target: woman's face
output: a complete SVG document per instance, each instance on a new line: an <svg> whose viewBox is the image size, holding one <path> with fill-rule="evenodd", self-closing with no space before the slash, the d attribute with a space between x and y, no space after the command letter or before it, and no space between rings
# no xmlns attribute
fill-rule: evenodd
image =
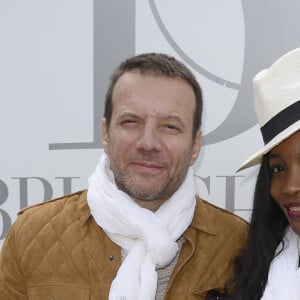
<svg viewBox="0 0 300 300"><path fill-rule="evenodd" d="M271 172L271 194L273 198L277 203L286 216L290 225L296 233L300 234L300 131L298 131L270 151L269 165Z"/></svg>

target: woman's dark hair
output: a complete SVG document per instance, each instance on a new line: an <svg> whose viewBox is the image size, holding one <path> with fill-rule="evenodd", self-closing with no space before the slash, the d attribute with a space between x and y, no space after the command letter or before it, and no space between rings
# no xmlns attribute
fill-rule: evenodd
<svg viewBox="0 0 300 300"><path fill-rule="evenodd" d="M106 94L104 115L107 124L107 128L109 128L113 109L112 96L114 87L119 78L126 72L138 72L141 74L151 74L155 76L158 76L174 78L180 78L187 82L193 89L195 96L196 106L194 114L193 127L193 137L195 138L198 130L201 126L202 110L203 103L201 87L200 86L192 72L182 63L171 56L161 53L145 53L129 58L120 64L111 76L110 83Z"/></svg>
<svg viewBox="0 0 300 300"><path fill-rule="evenodd" d="M275 255L276 249L281 242L282 244L281 252L284 246L282 241L288 222L284 214L272 198L270 192L271 173L269 166L269 156L267 153L263 158L256 183L254 198L253 209L247 242L245 247L236 259L235 269L234 290L234 295L233 299L238 300L259 300L262 296L267 282L270 265Z"/></svg>

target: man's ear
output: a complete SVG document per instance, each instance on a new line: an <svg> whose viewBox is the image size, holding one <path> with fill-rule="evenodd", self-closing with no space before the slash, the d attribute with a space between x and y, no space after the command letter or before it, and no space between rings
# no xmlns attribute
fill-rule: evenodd
<svg viewBox="0 0 300 300"><path fill-rule="evenodd" d="M101 137L104 150L107 155L108 152L108 137L107 126L106 119L104 118L102 118L101 123Z"/></svg>
<svg viewBox="0 0 300 300"><path fill-rule="evenodd" d="M198 156L200 152L202 141L202 131L199 129L196 134L196 136L193 143L191 155L190 162L191 167L195 162L198 157Z"/></svg>

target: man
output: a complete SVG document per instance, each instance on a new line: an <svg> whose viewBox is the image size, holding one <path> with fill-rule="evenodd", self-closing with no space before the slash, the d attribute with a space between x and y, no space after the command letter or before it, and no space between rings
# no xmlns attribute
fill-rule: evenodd
<svg viewBox="0 0 300 300"><path fill-rule="evenodd" d="M101 129L104 152L95 171L89 179L89 191L83 191L28 208L20 212L5 241L0 258L0 299L109 299L113 300L194 299L220 299L232 274L232 259L244 244L248 224L239 218L196 197L192 167L198 156L201 145L201 133L202 95L200 87L192 73L180 62L164 54L140 54L123 62L113 74L106 96L105 111Z"/></svg>

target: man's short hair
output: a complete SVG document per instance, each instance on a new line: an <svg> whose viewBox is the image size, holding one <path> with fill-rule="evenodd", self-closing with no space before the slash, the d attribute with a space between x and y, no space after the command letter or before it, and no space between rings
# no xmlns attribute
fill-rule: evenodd
<svg viewBox="0 0 300 300"><path fill-rule="evenodd" d="M193 138L195 138L197 131L201 127L202 115L202 110L203 104L201 87L200 86L192 72L182 63L177 60L173 57L162 53L145 53L129 58L120 64L111 76L109 86L106 95L104 116L106 120L107 128L109 128L111 120L113 107L112 102L112 96L114 87L119 78L126 72L138 72L141 74L152 74L155 76L169 77L174 78L180 78L182 79L192 86L195 96L196 103L193 124Z"/></svg>

